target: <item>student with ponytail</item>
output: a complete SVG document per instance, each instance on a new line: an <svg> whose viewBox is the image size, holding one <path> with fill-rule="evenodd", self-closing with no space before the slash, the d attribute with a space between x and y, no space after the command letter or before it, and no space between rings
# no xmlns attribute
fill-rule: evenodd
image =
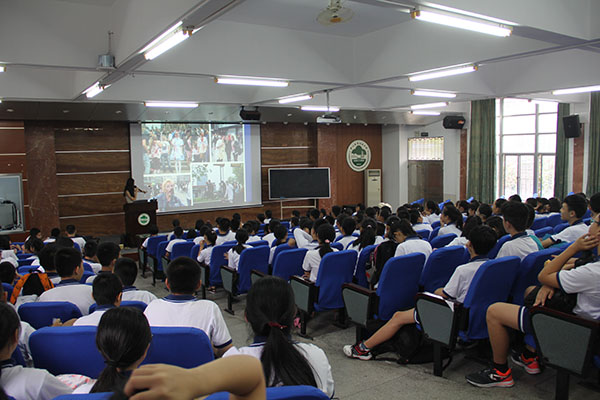
<svg viewBox="0 0 600 400"><path fill-rule="evenodd" d="M317 387L331 397L334 391L334 385L330 365L324 351L312 344L294 342L291 337L291 329L296 312L293 292L289 284L280 278L271 276L266 276L253 284L247 296L245 316L254 334L254 344L238 349L234 347L225 353L224 357L239 354L251 355L260 359L262 364L267 386L307 385Z"/></svg>
<svg viewBox="0 0 600 400"><path fill-rule="evenodd" d="M73 393L70 388L45 370L33 368L24 368L19 365L14 365L11 356L17 347L20 331L20 321L18 315L11 305L1 302L0 304L0 384L5 394L19 400L50 400L60 395Z"/></svg>
<svg viewBox="0 0 600 400"><path fill-rule="evenodd" d="M432 252L432 248L428 241L421 239L416 233L407 219L403 219L398 222L395 222L390 228L395 240L398 244L395 251L394 256L395 257L406 255L413 253L421 253L425 255L425 262Z"/></svg>
<svg viewBox="0 0 600 400"><path fill-rule="evenodd" d="M373 219L369 218L365 218L362 223L360 229L360 234L358 238L350 244L347 248L349 250L354 250L360 253L364 248L370 245L376 244L376 232L377 222Z"/></svg>
<svg viewBox="0 0 600 400"><path fill-rule="evenodd" d="M237 270L238 268L240 256L242 252L245 248L249 248L250 246L246 244L249 236L247 231L243 229L240 229L236 232L235 237L237 243L234 247L229 250L227 254L228 264L229 267Z"/></svg>
<svg viewBox="0 0 600 400"><path fill-rule="evenodd" d="M275 250L278 246L287 243L288 236L288 232L287 228L283 225L279 225L274 229L275 240L274 240L271 248L270 249L269 262L270 266L273 262Z"/></svg>
<svg viewBox="0 0 600 400"><path fill-rule="evenodd" d="M452 205L446 205L444 208L440 217L441 227L437 235L440 236L451 233L456 234L459 238L462 234L463 216L457 208Z"/></svg>
<svg viewBox="0 0 600 400"><path fill-rule="evenodd" d="M319 245L316 249L307 251L303 262L304 278L310 279L313 283L317 280L320 263L323 256L332 251L337 251L337 249L333 249L330 244L335 240L335 228L324 220L316 220L313 226L312 234L317 240Z"/></svg>

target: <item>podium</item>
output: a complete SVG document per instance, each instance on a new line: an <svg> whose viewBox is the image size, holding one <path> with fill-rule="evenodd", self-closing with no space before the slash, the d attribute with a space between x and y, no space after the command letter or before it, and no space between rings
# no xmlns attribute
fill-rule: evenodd
<svg viewBox="0 0 600 400"><path fill-rule="evenodd" d="M156 211L158 207L155 199L150 200L141 200L126 204L123 207L125 215L125 229L126 227L125 244L128 247L138 247L138 242L136 235L150 232L150 226L157 225L156 215Z"/></svg>

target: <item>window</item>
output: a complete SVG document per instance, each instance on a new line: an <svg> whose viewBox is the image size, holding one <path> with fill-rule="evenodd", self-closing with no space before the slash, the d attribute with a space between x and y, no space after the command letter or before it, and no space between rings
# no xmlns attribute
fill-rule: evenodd
<svg viewBox="0 0 600 400"><path fill-rule="evenodd" d="M418 138L408 138L408 157L410 161L417 160L443 160L444 154L444 137L422 137Z"/></svg>
<svg viewBox="0 0 600 400"><path fill-rule="evenodd" d="M556 146L557 113L558 103L533 101L522 99L506 98L497 100L496 107L497 190L499 196L508 197L513 194L518 193L523 199L534 196L549 197L554 196L554 170Z"/></svg>

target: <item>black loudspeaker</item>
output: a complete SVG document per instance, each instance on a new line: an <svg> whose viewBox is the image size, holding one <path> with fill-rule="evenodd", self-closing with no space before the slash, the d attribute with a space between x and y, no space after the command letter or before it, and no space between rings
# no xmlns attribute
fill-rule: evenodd
<svg viewBox="0 0 600 400"><path fill-rule="evenodd" d="M461 129L464 127L465 123L465 118L462 116L446 116L443 120L443 127L447 129Z"/></svg>
<svg viewBox="0 0 600 400"><path fill-rule="evenodd" d="M565 136L567 138L576 138L580 136L580 123L578 114L569 116L563 117L563 121Z"/></svg>
<svg viewBox="0 0 600 400"><path fill-rule="evenodd" d="M256 121L260 120L261 114L258 110L248 110L242 109L239 114L243 121Z"/></svg>

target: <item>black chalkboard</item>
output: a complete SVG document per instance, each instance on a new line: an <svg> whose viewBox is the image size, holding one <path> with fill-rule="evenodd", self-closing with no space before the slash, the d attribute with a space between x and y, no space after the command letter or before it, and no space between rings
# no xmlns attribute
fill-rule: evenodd
<svg viewBox="0 0 600 400"><path fill-rule="evenodd" d="M289 168L287 169L269 169L269 199L273 200L288 199L299 199L330 198L330 187L329 168Z"/></svg>

